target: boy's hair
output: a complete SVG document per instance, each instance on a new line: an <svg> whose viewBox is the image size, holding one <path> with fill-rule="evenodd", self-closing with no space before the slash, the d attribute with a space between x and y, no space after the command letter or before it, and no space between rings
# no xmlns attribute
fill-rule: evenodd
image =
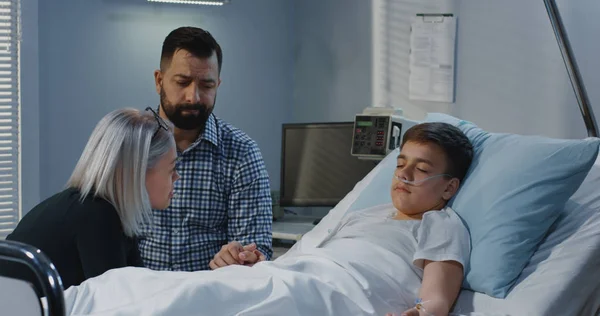
<svg viewBox="0 0 600 316"><path fill-rule="evenodd" d="M446 153L447 167L446 172L462 181L466 175L473 158L473 147L469 140L460 129L450 124L438 122L432 122L428 123L422 123L409 128L405 133L402 141L401 148L408 142L413 142L421 144L434 144L440 147Z"/></svg>

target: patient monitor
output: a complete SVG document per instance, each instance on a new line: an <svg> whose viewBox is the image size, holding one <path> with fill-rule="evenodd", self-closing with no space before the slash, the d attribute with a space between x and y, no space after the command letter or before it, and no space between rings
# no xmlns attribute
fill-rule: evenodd
<svg viewBox="0 0 600 316"><path fill-rule="evenodd" d="M353 136L351 154L361 159L369 159L378 160L382 159L391 151L399 147L402 137L407 129L419 123L413 120L408 119L402 116L402 110L398 109L381 107L370 107L365 109L362 113L355 116Z"/></svg>

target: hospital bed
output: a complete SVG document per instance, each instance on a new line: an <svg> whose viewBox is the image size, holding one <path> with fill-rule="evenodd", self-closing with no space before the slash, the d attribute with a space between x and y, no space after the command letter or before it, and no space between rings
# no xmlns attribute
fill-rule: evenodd
<svg viewBox="0 0 600 316"><path fill-rule="evenodd" d="M451 315L600 315L600 189L600 158L598 158L578 190L570 198L556 221L518 278L516 285L504 299L494 298L485 294L462 289ZM40 281L44 282L48 298L46 310L52 315L64 315L64 302L59 278L49 260L35 249L26 245L0 241L0 255L3 259L8 257L25 262L36 271ZM364 179L310 232L303 237L294 247L308 246L313 239L318 239L349 210L358 197L365 194L375 181L385 178L389 180L390 170L393 166L394 156L398 153L392 152L389 158L383 161ZM39 315L39 301L31 289L29 296L20 298L33 303L23 304L33 308L33 313L28 315ZM15 291L15 283L9 283L5 279L0 279L0 293L13 292L12 298L18 297Z"/></svg>
<svg viewBox="0 0 600 316"><path fill-rule="evenodd" d="M579 190L570 198L560 216L519 277L515 286L505 300L495 299L483 294L463 290L453 311L463 314L476 311L487 313L497 312L514 315L600 315L600 309L600 159L598 159Z"/></svg>
<svg viewBox="0 0 600 316"><path fill-rule="evenodd" d="M535 315L600 315L600 158L598 158L583 183L565 205L558 220L554 224L523 270L510 294L504 299L497 299L481 293L463 290L460 294L453 311L457 314L484 313L492 314ZM585 126L589 137L599 137L598 128L581 75L579 70L555 0L543 0L571 83L576 96Z"/></svg>
<svg viewBox="0 0 600 316"><path fill-rule="evenodd" d="M484 294L467 291L462 291L454 309L456 314L468 314L472 312L508 315L600 315L600 159L598 159L579 190L571 197L562 211L559 219L554 225L517 280L517 284L505 299L496 299Z"/></svg>
<svg viewBox="0 0 600 316"><path fill-rule="evenodd" d="M597 159L578 190L570 197L560 212L558 219L554 222L518 277L516 284L505 298L497 298L478 292L462 290L452 311L454 315L600 315L600 159ZM59 276L49 260L38 250L27 245L4 241L0 241L0 259L18 261L28 265L35 271L45 291L44 309L32 288L23 287L24 283L0 276L0 296L6 300L2 304L3 311L7 311L6 298L18 297L32 303L13 302L16 307L31 307L28 312L32 315L40 314L43 309L49 315L64 315L65 311L63 291ZM589 136L598 137L598 130L586 94L554 1L544 0L553 27L572 83ZM393 152L361 181L355 187L314 229L303 237L294 247L306 246L323 235L352 207L357 198L367 190L372 182L382 177L390 178L389 162L397 152ZM15 294L24 289L23 296Z"/></svg>
<svg viewBox="0 0 600 316"><path fill-rule="evenodd" d="M505 298L495 298L484 293L463 289L460 294L452 311L453 315L600 315L600 156L596 156L590 169L578 189L568 199L563 207L557 209L559 215L546 234L518 277L514 286ZM305 235L294 247L310 248L315 244L348 212L373 206L384 200L383 195L388 195L391 175L396 167L396 156L400 153L396 150L388 155L373 171L357 184L353 190L310 232ZM432 115L432 121L442 120L452 118L444 115ZM497 167L505 173L512 172L503 168L510 167L510 163ZM547 166L546 172L551 173L560 167L556 166ZM594 140L596 155L598 151L597 138L588 138ZM540 143L550 140L539 138ZM486 191L480 194L485 197ZM524 163L517 161L515 165ZM530 209L522 209L523 213ZM477 162L481 165L486 163Z"/></svg>

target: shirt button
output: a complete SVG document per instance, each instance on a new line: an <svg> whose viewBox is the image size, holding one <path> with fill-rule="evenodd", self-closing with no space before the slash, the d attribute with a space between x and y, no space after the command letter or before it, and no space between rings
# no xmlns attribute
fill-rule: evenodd
<svg viewBox="0 0 600 316"><path fill-rule="evenodd" d="M179 233L179 229L175 228L174 230L173 228L173 234L177 235Z"/></svg>
<svg viewBox="0 0 600 316"><path fill-rule="evenodd" d="M175 264L172 266L172 270L175 271L179 271L180 267L180 266L179 264Z"/></svg>

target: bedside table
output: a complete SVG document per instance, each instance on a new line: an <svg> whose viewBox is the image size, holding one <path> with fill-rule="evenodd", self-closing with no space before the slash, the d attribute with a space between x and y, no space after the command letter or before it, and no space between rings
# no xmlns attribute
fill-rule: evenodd
<svg viewBox="0 0 600 316"><path fill-rule="evenodd" d="M272 239L290 240L297 241L301 239L303 235L311 230L316 226L314 222L321 219L318 217L295 215L286 214L286 215L278 219L272 223Z"/></svg>

